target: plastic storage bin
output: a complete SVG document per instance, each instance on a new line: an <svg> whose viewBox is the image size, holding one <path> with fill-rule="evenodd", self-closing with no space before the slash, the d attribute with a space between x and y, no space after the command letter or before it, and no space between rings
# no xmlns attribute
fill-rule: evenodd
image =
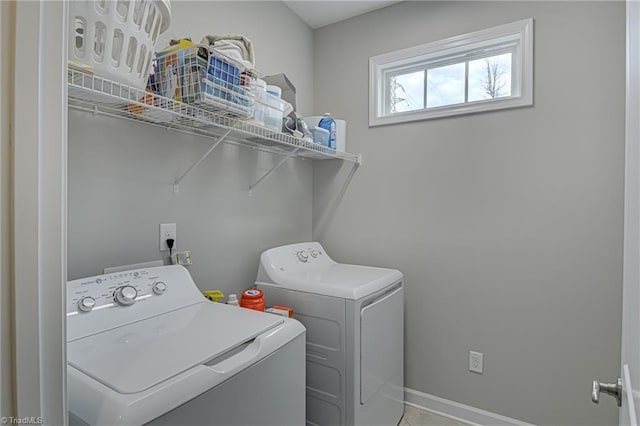
<svg viewBox="0 0 640 426"><path fill-rule="evenodd" d="M266 85L265 80L257 79L253 81L252 89L255 97L255 101L253 114L253 118L256 123L263 126L265 125L266 91Z"/></svg>
<svg viewBox="0 0 640 426"><path fill-rule="evenodd" d="M156 72L153 79L154 83L151 87L154 92L162 96L179 101L196 105L201 108L211 111L233 116L250 117L253 113L254 98L249 87L239 85L239 67L229 59L223 57L215 51L211 51L208 46L194 46L181 49L171 50L158 53L156 60Z"/></svg>
<svg viewBox="0 0 640 426"><path fill-rule="evenodd" d="M264 114L265 126L270 129L279 132L282 130L282 124L284 116L284 103L280 98L273 95L267 92L266 95L266 102L264 106L265 112Z"/></svg>
<svg viewBox="0 0 640 426"><path fill-rule="evenodd" d="M69 36L68 59L71 64L90 70L101 77L126 84L139 89L145 89L154 51L159 37L169 26L171 18L171 8L168 0L140 0L134 1L94 0L88 1L69 1Z"/></svg>
<svg viewBox="0 0 640 426"><path fill-rule="evenodd" d="M347 128L347 124L345 120L338 119L334 119L336 126L336 151L342 152L346 152ZM303 118L309 128L320 125L319 123L323 116L310 116Z"/></svg>
<svg viewBox="0 0 640 426"><path fill-rule="evenodd" d="M313 136L313 142L322 146L326 147L330 146L329 145L330 132L327 130L316 126L310 129Z"/></svg>

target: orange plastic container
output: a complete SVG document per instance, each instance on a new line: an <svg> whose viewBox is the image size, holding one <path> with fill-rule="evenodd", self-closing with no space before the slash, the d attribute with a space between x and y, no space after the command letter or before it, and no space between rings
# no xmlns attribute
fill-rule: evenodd
<svg viewBox="0 0 640 426"><path fill-rule="evenodd" d="M240 306L245 308L252 309L259 311L265 311L265 302L264 295L262 291L258 289L248 289L250 290L245 290L242 294L240 302Z"/></svg>
<svg viewBox="0 0 640 426"><path fill-rule="evenodd" d="M293 318L294 314L294 310L290 307L283 306L279 305L275 305L271 308L282 310L287 312L289 318Z"/></svg>

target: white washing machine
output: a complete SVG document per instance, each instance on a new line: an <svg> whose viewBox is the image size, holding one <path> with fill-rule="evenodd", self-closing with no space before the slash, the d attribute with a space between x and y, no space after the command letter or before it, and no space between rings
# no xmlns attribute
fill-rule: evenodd
<svg viewBox="0 0 640 426"><path fill-rule="evenodd" d="M318 242L296 244L270 249L262 254L256 284L264 292L267 305L285 305L293 308L297 319L307 328L307 393L307 407L306 424L323 426L348 425L365 426L384 425L397 425L404 412L403 370L403 274L396 270L335 263Z"/></svg>
<svg viewBox="0 0 640 426"><path fill-rule="evenodd" d="M200 293L187 270L181 266L163 266L115 273L71 281L67 285L67 385L71 424L110 425L271 425L303 425L305 417L305 330L299 321L208 301Z"/></svg>

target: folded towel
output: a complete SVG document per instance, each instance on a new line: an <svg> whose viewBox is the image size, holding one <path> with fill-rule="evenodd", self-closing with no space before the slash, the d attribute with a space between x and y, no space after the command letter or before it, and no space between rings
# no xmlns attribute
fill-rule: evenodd
<svg viewBox="0 0 640 426"><path fill-rule="evenodd" d="M205 36L200 43L212 46L217 51L239 62L248 69L252 69L255 67L255 63L253 45L250 39L242 35L234 34L224 34L220 35L211 35Z"/></svg>
<svg viewBox="0 0 640 426"><path fill-rule="evenodd" d="M234 41L228 41L227 40L216 42L216 43L212 50L231 60L240 65L241 71L248 69L253 69L253 64L249 60L245 60L242 50L238 43Z"/></svg>

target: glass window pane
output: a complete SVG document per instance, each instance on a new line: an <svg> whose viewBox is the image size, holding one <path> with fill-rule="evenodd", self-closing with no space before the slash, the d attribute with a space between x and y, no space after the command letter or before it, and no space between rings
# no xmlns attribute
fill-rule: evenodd
<svg viewBox="0 0 640 426"><path fill-rule="evenodd" d="M461 63L427 70L427 108L464 103L465 99L465 63Z"/></svg>
<svg viewBox="0 0 640 426"><path fill-rule="evenodd" d="M506 97L511 96L511 78L512 52L476 60L469 62L469 92L468 101L474 101Z"/></svg>
<svg viewBox="0 0 640 426"><path fill-rule="evenodd" d="M395 76L390 78L390 90L391 94L390 103L390 113L404 112L418 110L424 108L424 70Z"/></svg>

